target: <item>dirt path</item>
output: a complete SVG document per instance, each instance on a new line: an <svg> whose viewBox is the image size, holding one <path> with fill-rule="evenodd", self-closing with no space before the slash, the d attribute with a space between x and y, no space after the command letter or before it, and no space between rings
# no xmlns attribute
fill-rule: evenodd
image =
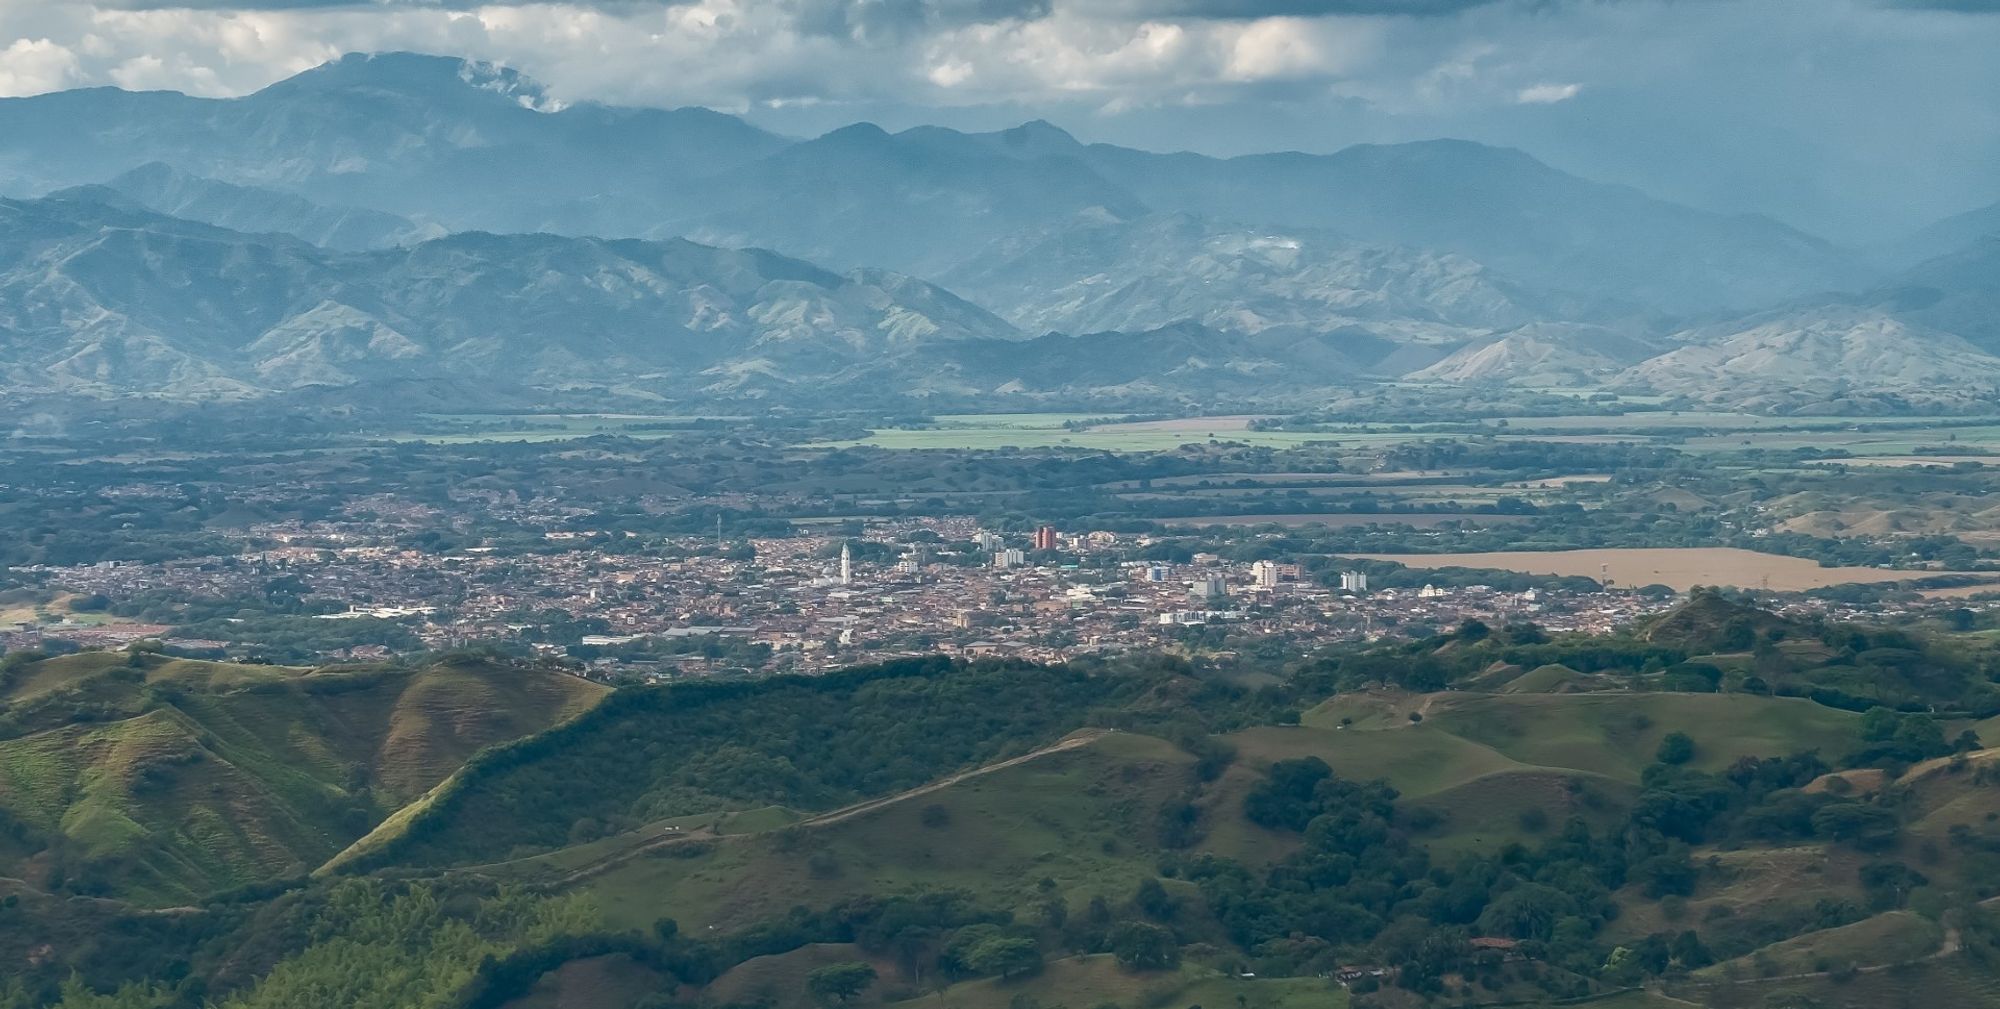
<svg viewBox="0 0 2000 1009"><path fill-rule="evenodd" d="M1025 764L1055 754L1083 748L1110 734L1115 730L1085 729L1053 743L1013 758L968 769L903 792L868 800L814 815L797 821L792 827L815 829L835 824L934 793L966 781ZM682 844L727 841L755 837L758 833L720 834L704 828L699 830L667 833L638 845L611 853L589 864L571 870L552 882L555 887L568 887L658 850ZM478 871L507 863L471 868L463 871Z"/></svg>

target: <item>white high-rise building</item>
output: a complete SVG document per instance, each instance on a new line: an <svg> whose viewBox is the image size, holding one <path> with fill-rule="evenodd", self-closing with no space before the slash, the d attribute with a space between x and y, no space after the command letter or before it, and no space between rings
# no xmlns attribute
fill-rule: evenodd
<svg viewBox="0 0 2000 1009"><path fill-rule="evenodd" d="M1018 548L1011 548L995 552L992 565L997 568L1011 568L1023 566L1026 562L1026 553Z"/></svg>
<svg viewBox="0 0 2000 1009"><path fill-rule="evenodd" d="M840 561L839 580L842 585L848 585L852 583L852 572L851 549L849 544L843 543L840 555Z"/></svg>
<svg viewBox="0 0 2000 1009"><path fill-rule="evenodd" d="M1368 588L1368 578L1365 572L1358 571L1346 571L1341 574L1341 590L1345 592L1366 592Z"/></svg>
<svg viewBox="0 0 2000 1009"><path fill-rule="evenodd" d="M1251 568L1252 574L1257 587L1263 589L1274 589L1279 585L1280 577L1280 566L1274 562L1267 560L1261 560L1254 563Z"/></svg>

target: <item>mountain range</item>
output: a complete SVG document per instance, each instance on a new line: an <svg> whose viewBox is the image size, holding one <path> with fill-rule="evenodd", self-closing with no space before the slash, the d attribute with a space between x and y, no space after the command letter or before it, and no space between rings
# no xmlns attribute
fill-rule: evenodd
<svg viewBox="0 0 2000 1009"><path fill-rule="evenodd" d="M0 240L0 375L11 390L226 397L423 378L676 397L866 393L893 395L1311 396L1330 383L1390 379L1451 383L1595 384L1782 411L1883 395L1959 405L1991 392L2000 373L2000 218L1990 209L1939 223L1892 253L1843 250L1766 218L1714 214L1566 174L1517 151L1449 140L1222 159L1084 144L1046 122L985 134L926 127L890 133L865 123L796 141L707 109L645 110L560 102L516 71L433 56L349 56L239 99L95 89L0 102Z"/></svg>

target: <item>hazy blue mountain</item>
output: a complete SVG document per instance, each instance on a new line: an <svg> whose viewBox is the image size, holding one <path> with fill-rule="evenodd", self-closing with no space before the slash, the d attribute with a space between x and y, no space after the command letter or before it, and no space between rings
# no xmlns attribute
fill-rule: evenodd
<svg viewBox="0 0 2000 1009"><path fill-rule="evenodd" d="M1669 352L1637 364L1617 376L1618 384L1740 407L1795 411L1850 410L1870 398L1987 409L2000 389L2000 251L2000 235L1920 265L1867 292L1802 299L1742 316L1711 321L1667 337Z"/></svg>
<svg viewBox="0 0 2000 1009"><path fill-rule="evenodd" d="M1875 294L1874 303L1918 324L1956 334L1988 352L2000 355L2000 233L1992 233L1951 253L1928 260L1895 277L1891 284Z"/></svg>
<svg viewBox="0 0 2000 1009"><path fill-rule="evenodd" d="M682 240L650 241L467 233L384 250L340 254L278 234L251 235L159 215L112 190L87 188L39 201L0 201L0 382L10 388L90 394L247 397L330 388L410 389L430 401L478 389L600 389L624 397L775 396L810 402L906 395L1089 395L1145 399L1309 395L1325 383L1375 373L1399 346L1366 331L1226 333L1188 321L1144 331L1027 338L1002 319L930 283L873 268L838 274L770 251L726 250Z"/></svg>
<svg viewBox="0 0 2000 1009"><path fill-rule="evenodd" d="M1098 208L1123 217L1143 213L1145 208L1126 191L1105 181L1078 160L1068 157L997 156L983 138L939 129L920 129L892 135L871 124L857 124L793 146L736 171L696 184L703 213L661 225L664 230L722 244L767 246L818 261L841 265L877 265L935 278L985 245L1019 230Z"/></svg>
<svg viewBox="0 0 2000 1009"><path fill-rule="evenodd" d="M156 161L123 174L104 184L104 188L125 196L138 205L162 214L243 232L285 234L325 248L341 251L359 251L408 244L444 235L437 225L423 226L400 216L359 208L322 205L292 193L216 181L185 173Z"/></svg>
<svg viewBox="0 0 2000 1009"><path fill-rule="evenodd" d="M9 383L84 390L232 394L392 380L615 386L642 393L982 392L1238 395L1367 377L1543 384L1604 378L1678 394L1787 408L1860 396L1987 388L1988 360L2000 350L2000 237L1992 208L1939 223L1916 242L1946 250L1889 277L1867 274L1850 254L1765 218L1708 213L1563 173L1521 152L1447 140L1223 159L1085 144L1042 121L986 134L923 126L893 134L864 123L804 141L778 137L719 112L564 105L530 79L501 67L409 54L347 57L235 100L95 89L0 101L0 187L19 194L113 182L0 206L0 365Z"/></svg>
<svg viewBox="0 0 2000 1009"><path fill-rule="evenodd" d="M1315 393L1327 383L1355 378L1366 366L1343 354L1339 341L1308 337L1268 340L1239 333L1219 332L1190 321L1146 331L1093 333L1074 336L1053 333L1022 342L973 341L925 347L909 360L876 367L874 385L892 384L910 393L972 395L1009 394L1083 396L1112 399L1211 401L1219 396L1275 399Z"/></svg>
<svg viewBox="0 0 2000 1009"><path fill-rule="evenodd" d="M2000 202L1941 219L1879 252L1881 258L1898 267L1910 268L1942 256L1949 256L1976 245L1985 239L2000 237Z"/></svg>
<svg viewBox="0 0 2000 1009"><path fill-rule="evenodd" d="M1085 161L1153 207L1269 226L1334 228L1361 241L1460 253L1526 283L1679 312L1753 306L1811 291L1849 286L1862 277L1847 255L1828 244L1764 217L1718 215L1649 197L1628 187L1596 183L1556 170L1522 152L1453 140L1354 147L1326 156L1289 153L1218 159L1189 154L1158 155L1101 145L1089 147Z"/></svg>
<svg viewBox="0 0 2000 1009"><path fill-rule="evenodd" d="M155 161L217 181L289 191L323 203L358 206L441 224L450 229L590 231L601 225L599 200L617 194L616 221L657 220L677 211L686 179L722 172L785 147L789 143L728 116L702 109L638 110L584 103L562 107L532 81L509 70L460 60L408 54L349 56L238 99L210 100L165 93L133 93L99 88L0 101L0 189L26 195L107 179Z"/></svg>
<svg viewBox="0 0 2000 1009"><path fill-rule="evenodd" d="M1550 316L1566 317L1583 310L1573 300L1530 291L1462 255L1366 245L1322 229L1235 227L1186 214L1157 214L1124 220L1096 210L1003 238L939 278L948 288L995 309L1027 332L1143 331L1191 320L1218 331L1258 334L1318 335L1360 329L1392 343L1455 343Z"/></svg>
<svg viewBox="0 0 2000 1009"><path fill-rule="evenodd" d="M1849 411L1864 399L1892 397L1901 402L1974 407L2000 393L2000 359L1956 336L1874 308L1846 305L1781 310L1677 334L1674 349L1625 370L1614 383L1656 393L1682 396L1706 404L1780 412Z"/></svg>
<svg viewBox="0 0 2000 1009"><path fill-rule="evenodd" d="M1153 214L1184 214L1258 228L1327 229L1361 243L1465 256L1523 285L1674 313L1751 308L1820 290L1865 287L1846 253L1767 219L1707 213L1565 174L1520 152L1455 141L1354 147L1331 155L1279 154L1223 159L1083 144L1045 122L982 135L926 126L891 135L865 123L805 141L789 141L709 110L627 110L586 103L563 107L531 80L505 69L424 55L350 56L238 99L214 100L98 89L0 101L0 190L23 195L107 179L154 161L216 181L292 193L326 205L362 207L459 230L534 231L619 237L688 237L713 244L767 247L843 269L866 265L937 279L988 253L987 246L1031 229L1053 227L1094 209L1125 221Z"/></svg>
<svg viewBox="0 0 2000 1009"><path fill-rule="evenodd" d="M1018 336L1003 320L928 284L870 270L843 276L768 252L723 250L680 240L657 242L467 233L396 249L343 255L276 235L246 235L109 202L72 197L0 203L0 366L9 386L99 393L144 391L184 395L251 395L273 390L414 377L684 390L735 382L746 373L810 383L819 373L930 343Z"/></svg>

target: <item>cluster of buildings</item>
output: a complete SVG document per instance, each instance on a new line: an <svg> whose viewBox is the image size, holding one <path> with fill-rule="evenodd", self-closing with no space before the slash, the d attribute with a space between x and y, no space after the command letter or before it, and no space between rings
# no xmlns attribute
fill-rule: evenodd
<svg viewBox="0 0 2000 1009"><path fill-rule="evenodd" d="M240 555L142 564L110 563L36 571L61 593L110 599L257 600L281 583L294 587L301 621L396 621L429 648L505 640L644 674L698 675L726 671L812 671L930 651L1054 661L1078 654L1187 645L1189 633L1276 634L1307 644L1449 628L1466 619L1535 621L1556 629L1604 629L1658 605L1627 594L1582 594L1559 598L1481 588L1373 588L1363 571L1310 572L1300 563L1269 559L1243 563L1204 553L1172 562L1145 559L1158 544L1152 537L1039 528L1026 535L1004 535L959 517L876 522L857 535L807 535L728 542L694 536L639 550L610 549L593 533L551 532L542 550L507 552L481 546L427 551L306 525L249 530L272 547ZM58 606L0 630L0 644L29 645L49 636L97 646L155 637L190 648L241 650L205 623L207 637L191 638L144 612L122 619L72 614ZM329 659L376 655L382 648L360 638L324 652Z"/></svg>
<svg viewBox="0 0 2000 1009"><path fill-rule="evenodd" d="M115 646L150 637L196 651L252 652L246 641L230 640L228 620L206 620L197 635L177 626L175 603L219 599L312 621L314 648L328 659L374 657L386 649L363 631L390 620L429 649L502 641L640 675L702 675L722 672L813 671L913 654L1004 655L1051 662L1082 653L1173 647L1227 651L1247 636L1279 636L1299 645L1443 631L1473 619L1495 625L1528 620L1552 631L1605 632L1671 605L1674 600L1626 591L1526 590L1412 584L1412 571L1365 570L1272 557L1247 561L1179 550L1180 540L1097 530L997 531L962 517L919 517L771 538L688 537L640 542L629 535L554 529L531 548L457 545L418 549L405 537L346 522L269 524L240 532L257 549L218 557L28 569L52 593L48 604L0 623L0 646L23 647L54 637L88 646ZM1835 619L1882 615L1838 612L1836 604L1800 602ZM1259 552L1255 539L1234 543L1238 557ZM531 514L546 503L495 502ZM86 613L64 601L86 597L98 600Z"/></svg>

